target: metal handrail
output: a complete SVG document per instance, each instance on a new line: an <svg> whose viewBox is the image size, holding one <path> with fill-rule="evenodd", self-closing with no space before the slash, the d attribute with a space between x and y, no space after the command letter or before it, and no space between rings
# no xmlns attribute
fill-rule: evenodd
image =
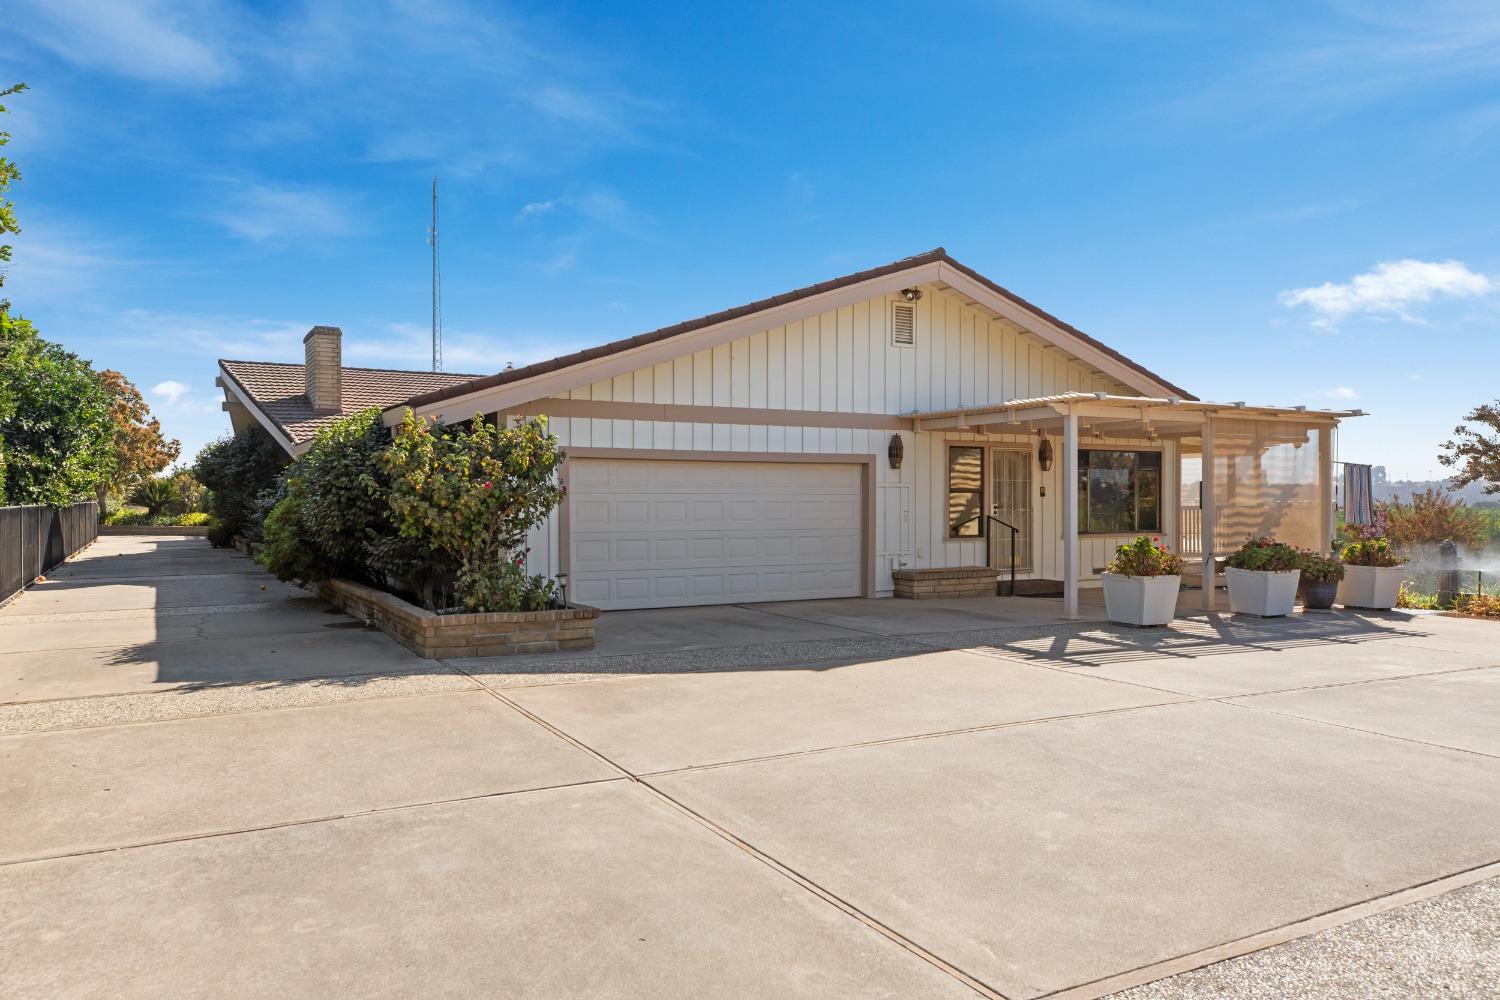
<svg viewBox="0 0 1500 1000"><path fill-rule="evenodd" d="M1019 528L1003 520L992 514L984 514L986 518L1010 530L1011 534L1010 559L1010 574L1009 589L1006 596L1015 597L1017 569L1017 548ZM998 570L992 557L990 561L990 568Z"/></svg>

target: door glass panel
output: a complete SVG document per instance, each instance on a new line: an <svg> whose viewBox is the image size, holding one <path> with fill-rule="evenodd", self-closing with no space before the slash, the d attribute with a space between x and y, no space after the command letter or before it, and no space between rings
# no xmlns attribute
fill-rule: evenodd
<svg viewBox="0 0 1500 1000"><path fill-rule="evenodd" d="M1015 538L1015 552L1018 571L1032 571L1032 515L1031 452L1013 449L993 449L991 465L991 512L996 517L1019 528ZM992 524L993 543L998 557L995 565L1003 570L1010 566L1012 533L1004 527Z"/></svg>

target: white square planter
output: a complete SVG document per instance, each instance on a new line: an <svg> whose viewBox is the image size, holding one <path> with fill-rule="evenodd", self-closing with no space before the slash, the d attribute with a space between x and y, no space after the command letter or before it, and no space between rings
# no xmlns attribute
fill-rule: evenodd
<svg viewBox="0 0 1500 1000"><path fill-rule="evenodd" d="M1298 569L1282 571L1250 571L1231 567L1226 570L1231 609L1235 613L1253 614L1262 617L1276 617L1290 614L1293 609L1301 573Z"/></svg>
<svg viewBox="0 0 1500 1000"><path fill-rule="evenodd" d="M1346 607L1369 609L1389 610L1395 607L1404 575L1404 566L1381 567L1346 565L1344 579L1340 582L1336 602Z"/></svg>
<svg viewBox="0 0 1500 1000"><path fill-rule="evenodd" d="M1111 621L1138 626L1156 626L1168 624L1175 616L1181 577L1176 575L1149 577L1126 576L1105 572L1102 577L1107 614Z"/></svg>

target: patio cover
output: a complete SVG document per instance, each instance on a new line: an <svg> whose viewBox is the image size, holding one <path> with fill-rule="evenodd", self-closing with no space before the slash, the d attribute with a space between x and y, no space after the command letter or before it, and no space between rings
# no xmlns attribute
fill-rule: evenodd
<svg viewBox="0 0 1500 1000"><path fill-rule="evenodd" d="M1181 453L1199 454L1209 488L1202 490L1202 522L1214 528L1205 532L1202 548L1205 609L1212 609L1218 554L1232 550L1249 535L1271 534L1288 543L1325 552L1334 533L1332 433L1341 419L1363 415L1361 410L1313 410L1306 407L1249 406L1242 402L1219 403L1170 397L1133 397L1100 392L1070 392L1001 403L911 413L917 431L966 430L1005 433L1054 432L1062 435L1064 608L1067 618L1078 616L1078 451L1082 433L1105 437L1179 440Z"/></svg>

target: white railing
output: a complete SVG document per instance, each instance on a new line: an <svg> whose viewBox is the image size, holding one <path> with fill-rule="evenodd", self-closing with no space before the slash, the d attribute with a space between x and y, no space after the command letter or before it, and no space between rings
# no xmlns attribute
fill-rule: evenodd
<svg viewBox="0 0 1500 1000"><path fill-rule="evenodd" d="M1202 508L1195 506L1184 506L1179 508L1179 525L1181 541L1181 553L1184 557L1201 556L1203 552L1203 533Z"/></svg>

